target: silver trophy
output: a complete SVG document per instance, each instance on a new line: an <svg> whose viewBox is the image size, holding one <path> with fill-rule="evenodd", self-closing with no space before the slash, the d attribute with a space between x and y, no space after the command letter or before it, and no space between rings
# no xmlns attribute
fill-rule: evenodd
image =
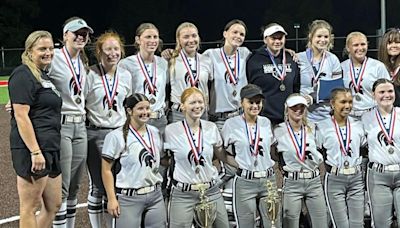
<svg viewBox="0 0 400 228"><path fill-rule="evenodd" d="M266 209L266 214L269 219L271 222L271 228L276 228L276 222L279 215L280 207L280 199L277 188L276 187L272 182L268 180L265 184L266 187L268 192L267 196L263 199L267 208Z"/></svg>
<svg viewBox="0 0 400 228"><path fill-rule="evenodd" d="M217 212L216 202L209 202L208 198L206 195L206 191L208 187L208 184L201 184L198 189L199 189L200 197L200 203L195 206L195 220L196 224L202 228L207 228L212 227L213 224L216 218Z"/></svg>

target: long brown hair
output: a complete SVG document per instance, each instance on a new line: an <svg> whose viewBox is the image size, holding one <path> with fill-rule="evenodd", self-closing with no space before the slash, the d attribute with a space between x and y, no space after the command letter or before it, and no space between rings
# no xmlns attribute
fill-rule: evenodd
<svg viewBox="0 0 400 228"><path fill-rule="evenodd" d="M378 59L384 63L388 70L388 71L393 72L396 68L400 66L400 55L394 56L389 56L387 49L388 44L395 42L399 43L400 41L400 29L398 28L392 28L384 34L384 35L379 46L378 53ZM395 81L393 82L397 85L400 85L400 72L398 72L396 77L395 75Z"/></svg>

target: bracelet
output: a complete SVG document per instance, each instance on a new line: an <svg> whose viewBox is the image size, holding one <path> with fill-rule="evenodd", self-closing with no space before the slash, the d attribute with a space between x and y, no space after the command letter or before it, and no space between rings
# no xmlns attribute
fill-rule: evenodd
<svg viewBox="0 0 400 228"><path fill-rule="evenodd" d="M31 152L31 156L35 156L41 154L41 149L36 149L38 150L35 150Z"/></svg>

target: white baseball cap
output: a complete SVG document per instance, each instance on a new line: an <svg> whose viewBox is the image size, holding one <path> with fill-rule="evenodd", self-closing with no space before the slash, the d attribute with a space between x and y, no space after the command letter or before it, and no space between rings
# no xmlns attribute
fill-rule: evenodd
<svg viewBox="0 0 400 228"><path fill-rule="evenodd" d="M71 21L66 24L63 29L63 33L67 32L68 31L74 32L80 30L78 29L86 28L88 29L90 33L92 33L94 32L92 28L88 26L86 22L82 19L79 18Z"/></svg>
<svg viewBox="0 0 400 228"><path fill-rule="evenodd" d="M308 106L307 101L303 96L299 95L293 95L295 96L291 96L287 98L286 103L286 104L288 107L292 107L298 104L305 104L303 105Z"/></svg>
<svg viewBox="0 0 400 228"><path fill-rule="evenodd" d="M268 36L270 36L274 34L274 33L281 32L285 34L286 36L287 34L287 33L282 26L281 26L277 24L278 25L274 25L265 29L263 34L264 36L264 38Z"/></svg>

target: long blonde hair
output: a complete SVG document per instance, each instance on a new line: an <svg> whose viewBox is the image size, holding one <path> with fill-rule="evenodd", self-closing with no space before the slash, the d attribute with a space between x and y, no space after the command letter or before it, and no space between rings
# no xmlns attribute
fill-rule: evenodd
<svg viewBox="0 0 400 228"><path fill-rule="evenodd" d="M33 48L41 38L48 38L52 40L52 36L48 31L38 30L40 31L35 31L30 34L27 38L25 42L25 49L21 56L21 59L22 63L26 65L30 70L34 76L37 80L40 80L41 76L41 71L38 67L33 61L31 57L31 53Z"/></svg>
<svg viewBox="0 0 400 228"><path fill-rule="evenodd" d="M312 47L312 39L317 30L323 28L327 29L329 33L329 43L327 47L327 51L331 50L333 48L334 44L334 38L333 29L332 27L327 21L323 20L315 20L310 24L309 25L308 40L307 47L310 48Z"/></svg>
<svg viewBox="0 0 400 228"><path fill-rule="evenodd" d="M174 75L176 59L179 55L179 54L182 49L182 47L179 40L180 33L182 29L187 28L193 28L197 30L198 33L198 29L193 23L189 22L184 22L180 24L176 30L176 45L171 58L169 61L169 71L171 76ZM200 42L200 36L199 38L199 44Z"/></svg>
<svg viewBox="0 0 400 228"><path fill-rule="evenodd" d="M308 122L307 117L307 107L305 107L305 108L302 119L302 123L306 128L308 133L312 131L311 127ZM287 105L285 101L284 110L284 117L285 121L289 121L288 115L288 111L289 107ZM298 93L293 93L287 97L286 102L290 97L299 96L303 96Z"/></svg>

